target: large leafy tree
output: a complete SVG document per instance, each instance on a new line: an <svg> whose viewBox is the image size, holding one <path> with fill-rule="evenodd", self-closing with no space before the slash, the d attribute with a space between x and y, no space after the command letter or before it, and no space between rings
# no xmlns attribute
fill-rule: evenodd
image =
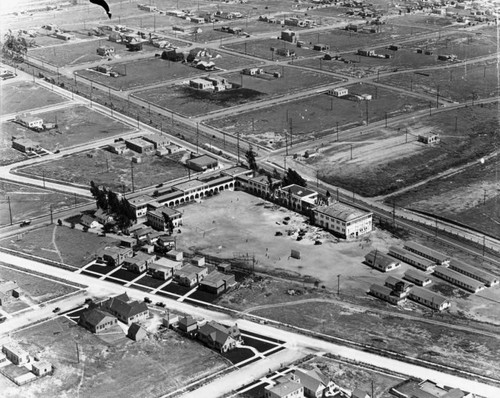
<svg viewBox="0 0 500 398"><path fill-rule="evenodd" d="M290 169L289 167L286 174L283 178L283 186L294 184L304 187L308 186L306 180L302 177L301 177L299 173L294 170Z"/></svg>
<svg viewBox="0 0 500 398"><path fill-rule="evenodd" d="M249 168L253 170L257 170L258 168L258 166L256 160L257 153L254 151L252 146L251 145L247 151L246 150L245 157L246 157Z"/></svg>
<svg viewBox="0 0 500 398"><path fill-rule="evenodd" d="M17 34L9 29L5 35L3 41L2 50L3 54L11 58L23 60L25 55L27 54L28 48L34 45L34 40L28 40L22 36L21 36L19 32Z"/></svg>

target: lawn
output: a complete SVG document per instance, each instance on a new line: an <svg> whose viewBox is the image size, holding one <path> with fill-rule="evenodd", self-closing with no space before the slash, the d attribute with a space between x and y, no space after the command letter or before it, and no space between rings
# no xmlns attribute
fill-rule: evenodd
<svg viewBox="0 0 500 398"><path fill-rule="evenodd" d="M364 132L362 136L366 142L352 143L352 159L349 145L338 146L333 144L318 151L316 155L306 160L308 166L320 170L322 179L328 182L365 196L385 195L437 175L451 168L460 166L490 154L498 142L495 132L499 127L497 102L482 106L466 107L456 111L446 111L416 119L411 119L396 126ZM441 144L430 146L417 142L417 135L426 133L438 133L441 138ZM450 204L450 196L438 205L440 209ZM435 188L420 187L425 190L424 196L428 196L428 192L435 192ZM450 187L446 183L446 188L442 185L442 199ZM455 201L464 204L463 200L459 195ZM488 179L493 183L494 179L493 174Z"/></svg>
<svg viewBox="0 0 500 398"><path fill-rule="evenodd" d="M61 262L76 267L81 268L95 258L95 255L98 250L106 246L115 245L117 241L108 237L100 237L96 234L90 232L86 233L78 230L63 226L50 225L48 226L18 234L15 238L8 238L0 241L1 246L51 260Z"/></svg>
<svg viewBox="0 0 500 398"><path fill-rule="evenodd" d="M141 156L141 163L132 163L132 157L139 155L130 150L122 155L115 154L103 149L96 149L75 154L56 160L47 162L33 166L22 168L22 172L28 175L41 176L84 186L90 186L90 180L99 185L103 185L117 192L132 191L132 171L134 180L134 188L138 189L173 180L188 175L187 169L179 161L186 153L181 152L168 156L161 157L155 156Z"/></svg>
<svg viewBox="0 0 500 398"><path fill-rule="evenodd" d="M0 181L0 225L6 225L10 223L10 214L12 214L12 222L16 223L26 219L30 219L45 214L49 214L51 205L54 211L73 207L77 204L87 203L88 201L76 196L62 193L4 181ZM10 201L10 210L9 207L9 199Z"/></svg>
<svg viewBox="0 0 500 398"><path fill-rule="evenodd" d="M285 66L263 67L266 73L258 76L242 75L240 71L220 75L239 88L218 92L198 90L185 85L177 85L168 90L163 87L143 91L134 95L140 98L157 105L187 116L195 116L247 103L293 92L312 87L335 83L340 80L331 76L315 72ZM281 77L273 77L273 73L279 73Z"/></svg>
<svg viewBox="0 0 500 398"><path fill-rule="evenodd" d="M34 83L26 81L22 81L14 84L3 84L0 93L0 101L2 105L0 108L0 115L5 115L13 113L18 113L64 102L68 100L49 90Z"/></svg>
<svg viewBox="0 0 500 398"><path fill-rule="evenodd" d="M191 340L185 339L171 331L166 331L158 335L159 339L150 338L140 342L134 342L123 337L114 343L109 343L63 317L37 325L12 335L13 339L17 341L32 354L52 363L56 370L53 376L19 387L12 385L1 391L4 397L18 397L21 391L24 396L73 396L78 395L83 398L99 396L142 398L166 394L213 373L228 367L228 362L212 351ZM78 344L79 362L75 342ZM110 385L109 380L114 380Z"/></svg>
<svg viewBox="0 0 500 398"><path fill-rule="evenodd" d="M115 48L115 57L123 58L137 53L131 52L126 48L124 44L116 43L108 41L105 37L93 40L77 41L70 41L59 46L53 46L49 48L29 49L28 56L58 67L78 65L90 62L102 60L104 64L107 60L107 57L102 57L98 55L96 51L99 46L110 46ZM142 52L152 52L158 49L145 43Z"/></svg>
<svg viewBox="0 0 500 398"><path fill-rule="evenodd" d="M123 90L134 89L166 82L174 80L209 74L204 71L179 62L174 62L151 56L151 58L136 60L128 62L113 64L112 70L117 72L120 76L116 78L107 76L97 72L89 70L80 70L76 73L80 75L118 90ZM216 58L214 61L218 70L229 70L237 68L242 68L252 65L257 65L259 61L254 61L235 55L219 52L221 58ZM163 50L157 49L160 55ZM194 50L202 50L200 47Z"/></svg>
<svg viewBox="0 0 500 398"><path fill-rule="evenodd" d="M124 134L133 130L123 123L83 106L72 106L56 110L37 114L41 118L47 122L57 123L58 127L55 129L39 132L35 132L23 126L12 121L4 122L0 124L1 138L2 146L0 150L0 165L6 165L24 159L24 155L19 151L11 148L12 137L21 138L27 138L39 143L44 148L50 151L53 151L112 137L119 134Z"/></svg>
<svg viewBox="0 0 500 398"><path fill-rule="evenodd" d="M284 131L288 131L289 139L293 139L293 143L305 141L331 134L338 128L342 130L366 124L368 111L368 122L382 120L386 114L391 117L411 112L428 107L428 101L388 89L367 84L358 83L353 85L346 86L350 93L371 94L374 98L370 101L360 101L330 96L324 93L253 111L217 119L208 120L207 124L234 135L239 132L241 136L249 140L273 149L284 147L286 140ZM293 138L289 137L291 128Z"/></svg>
<svg viewBox="0 0 500 398"><path fill-rule="evenodd" d="M16 281L21 290L21 296L27 296L27 299L37 304L41 304L48 301L68 294L80 290L75 286L62 283L50 279L50 277L44 278L11 268L7 265L0 262L0 279ZM12 299L15 301L20 301L20 299Z"/></svg>

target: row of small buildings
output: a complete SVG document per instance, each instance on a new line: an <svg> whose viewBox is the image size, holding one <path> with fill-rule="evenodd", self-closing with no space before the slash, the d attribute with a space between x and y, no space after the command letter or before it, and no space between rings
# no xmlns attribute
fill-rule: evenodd
<svg viewBox="0 0 500 398"><path fill-rule="evenodd" d="M417 302L439 311L449 307L451 302L441 296L423 288L423 287L432 283L431 274L472 293L476 293L486 288L499 284L499 279L494 275L459 260L452 258L440 252L414 242L406 242L404 248L390 247L388 255L377 250L372 251L366 255L365 262L369 265L384 272L394 270L401 265L400 260L415 267L420 270L408 269L404 275L405 281L390 276L383 286L374 283L370 288L371 294L392 304L397 305L403 303L407 297Z"/></svg>
<svg viewBox="0 0 500 398"><path fill-rule="evenodd" d="M52 364L47 361L41 360L43 361L36 360L25 350L16 344L12 343L4 344L0 353L0 373L18 385L23 385L36 379L52 373L53 369Z"/></svg>

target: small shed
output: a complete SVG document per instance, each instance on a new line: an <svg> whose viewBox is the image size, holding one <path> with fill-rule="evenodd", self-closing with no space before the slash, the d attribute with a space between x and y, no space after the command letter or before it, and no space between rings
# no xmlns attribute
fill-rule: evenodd
<svg viewBox="0 0 500 398"><path fill-rule="evenodd" d="M142 326L137 323L132 323L129 328L126 336L135 341L139 341L143 340L147 338L147 331Z"/></svg>

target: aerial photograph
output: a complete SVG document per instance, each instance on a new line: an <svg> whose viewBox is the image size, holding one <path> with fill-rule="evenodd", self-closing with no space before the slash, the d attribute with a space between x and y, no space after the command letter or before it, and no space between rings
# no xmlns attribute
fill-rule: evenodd
<svg viewBox="0 0 500 398"><path fill-rule="evenodd" d="M500 398L500 0L0 0L0 398Z"/></svg>

